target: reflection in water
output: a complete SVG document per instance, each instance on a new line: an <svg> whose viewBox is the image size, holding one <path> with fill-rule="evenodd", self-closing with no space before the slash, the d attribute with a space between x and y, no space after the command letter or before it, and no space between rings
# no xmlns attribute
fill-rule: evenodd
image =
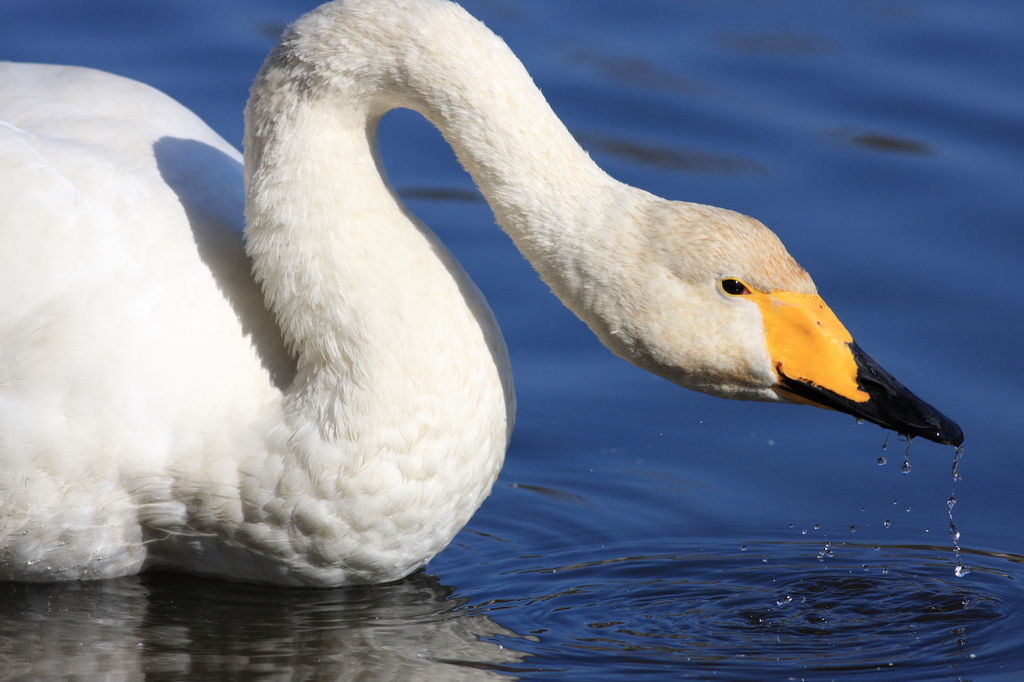
<svg viewBox="0 0 1024 682"><path fill-rule="evenodd" d="M778 673L870 678L881 670L914 671L918 678L956 680L966 662L997 669L1024 655L1015 620L1024 598L1012 579L1024 558L974 552L976 570L968 582L951 577L944 547L888 545L881 548L842 542L824 562L808 560L813 544L803 541L717 546L677 547L675 553L649 556L622 555L612 546L592 552L607 557L579 563L576 547L537 556L506 557L489 570L502 579L479 594L476 604L423 573L389 585L334 590L278 589L159 574L97 582L0 585L0 668L9 678L44 679L68 678L127 679L154 676L195 680L252 677L275 679L446 680L504 679L508 676L566 677L580 679L666 670L695 675L754 679ZM519 636L495 621L512 618L530 636Z"/></svg>
<svg viewBox="0 0 1024 682"><path fill-rule="evenodd" d="M464 680L498 676L487 668L500 669L524 657L507 646L516 636L484 615L470 615L458 610L466 600L450 599L451 589L440 585L434 576L419 574L399 583L363 588L328 590L289 590L225 583L167 574L104 581L55 584L0 584L0 601L5 605L0 623L0 666L5 678L50 679L73 677L124 679L155 675L195 680L258 675L261 679ZM507 643L504 647L482 640L497 636Z"/></svg>
<svg viewBox="0 0 1024 682"><path fill-rule="evenodd" d="M874 151L918 155L930 155L934 152L929 146L916 140L874 131L849 128L832 131L831 136L845 143Z"/></svg>
<svg viewBox="0 0 1024 682"><path fill-rule="evenodd" d="M664 90L688 95L707 94L712 88L693 79L688 79L658 68L647 59L640 56L631 56L611 55L595 50L580 49L570 55L567 60L571 64L581 64L591 67L604 77L630 86L647 90Z"/></svg>
<svg viewBox="0 0 1024 682"><path fill-rule="evenodd" d="M767 175L768 171L761 165L754 161L740 157L719 155L693 150L672 149L603 136L573 131L574 136L584 148L603 152L610 155L635 162L664 168L669 170L707 174L732 175L748 173Z"/></svg>

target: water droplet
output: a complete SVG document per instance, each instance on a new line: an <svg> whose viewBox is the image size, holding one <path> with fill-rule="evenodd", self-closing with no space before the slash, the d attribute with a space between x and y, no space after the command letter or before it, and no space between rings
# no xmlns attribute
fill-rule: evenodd
<svg viewBox="0 0 1024 682"><path fill-rule="evenodd" d="M821 526L821 524L814 524L813 528L815 529L813 530L820 530Z"/></svg>
<svg viewBox="0 0 1024 682"><path fill-rule="evenodd" d="M882 568L882 571L881 571L883 575L888 575L889 571L889 569L887 568Z"/></svg>
<svg viewBox="0 0 1024 682"><path fill-rule="evenodd" d="M964 563L961 557L961 548L959 542L961 536L954 522L953 513L953 509L957 502L955 494L959 463L963 455L963 450L962 446L957 446L954 450L954 456L951 470L953 481L951 492L947 502L948 515L950 524L950 535L952 542L952 548L957 564L954 570L954 574L958 577L964 576L970 573L971 569Z"/></svg>
<svg viewBox="0 0 1024 682"><path fill-rule="evenodd" d="M879 457L876 461L877 466L883 466L887 464L887 459L883 456Z"/></svg>
<svg viewBox="0 0 1024 682"><path fill-rule="evenodd" d="M784 604L792 602L793 600L792 596L788 595L787 595L781 599L777 600L776 604L777 606L781 606Z"/></svg>
<svg viewBox="0 0 1024 682"><path fill-rule="evenodd" d="M887 520L884 521L884 527L887 528L891 527L892 521L887 519Z"/></svg>
<svg viewBox="0 0 1024 682"><path fill-rule="evenodd" d="M856 525L851 525L849 529L851 533L856 532L858 530Z"/></svg>
<svg viewBox="0 0 1024 682"><path fill-rule="evenodd" d="M902 434L898 434L898 439L906 441L906 447L904 455L904 461L900 471L905 474L909 474L912 468L909 461L910 451L913 439L911 436L906 436Z"/></svg>
<svg viewBox="0 0 1024 682"><path fill-rule="evenodd" d="M910 513L912 508L909 505L906 509L906 512Z"/></svg>
<svg viewBox="0 0 1024 682"><path fill-rule="evenodd" d="M823 561L827 558L830 558L834 556L834 553L831 547L831 542L826 542L822 549L818 552L817 557L818 561Z"/></svg>
<svg viewBox="0 0 1024 682"><path fill-rule="evenodd" d="M856 422L859 425L863 425L865 422L866 421L862 418L858 418L857 417Z"/></svg>
<svg viewBox="0 0 1024 682"><path fill-rule="evenodd" d="M746 545L742 545L740 549L742 551L747 551L747 547Z"/></svg>

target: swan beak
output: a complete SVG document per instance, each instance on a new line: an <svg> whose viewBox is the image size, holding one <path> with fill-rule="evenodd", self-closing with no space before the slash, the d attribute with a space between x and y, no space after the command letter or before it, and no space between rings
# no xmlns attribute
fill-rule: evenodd
<svg viewBox="0 0 1024 682"><path fill-rule="evenodd" d="M961 428L940 412L917 397L861 350L843 325L818 295L776 291L769 293L756 292L752 294L762 311L770 354L778 381L773 390L787 401L841 411L910 437L919 436L941 444L961 445L964 438Z"/></svg>

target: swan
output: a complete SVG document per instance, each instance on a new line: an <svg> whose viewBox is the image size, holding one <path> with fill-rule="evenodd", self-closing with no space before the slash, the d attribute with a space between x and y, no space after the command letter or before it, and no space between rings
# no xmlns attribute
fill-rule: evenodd
<svg viewBox="0 0 1024 682"><path fill-rule="evenodd" d="M0 71L0 580L31 581L109 578L161 567L222 578L287 585L330 586L398 580L425 564L447 545L488 495L502 465L514 419L515 401L507 352L496 322L479 291L434 234L409 212L385 178L375 139L380 116L397 106L417 110L439 128L488 201L498 222L552 290L613 353L680 386L726 398L808 404L845 412L904 434L958 445L964 437L956 424L908 391L861 350L775 235L754 219L720 208L659 198L610 178L580 149L504 42L448 0L335 0L308 13L289 28L258 73L245 112L244 158L191 112L144 84L85 68L6 63Z"/></svg>

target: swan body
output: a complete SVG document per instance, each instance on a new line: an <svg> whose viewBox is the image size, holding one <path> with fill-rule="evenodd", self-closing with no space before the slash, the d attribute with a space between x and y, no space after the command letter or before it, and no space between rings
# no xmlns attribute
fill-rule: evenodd
<svg viewBox="0 0 1024 682"><path fill-rule="evenodd" d="M443 549L488 495L501 466L514 420L515 402L507 353L492 314L476 287L435 236L408 211L385 180L374 141L377 122L392 107L413 107L438 126L481 189L500 223L550 287L617 355L686 387L730 398L809 403L849 412L899 431L947 443L963 440L958 427L905 389L862 353L773 233L754 220L722 209L663 200L615 181L598 168L570 136L503 41L447 0L337 0L312 11L289 29L256 78L246 113L245 160L189 111L146 85L88 69L26 64L0 64L0 432L0 579L40 581L113 577L159 566L241 580L322 586L388 581L406 576Z"/></svg>

